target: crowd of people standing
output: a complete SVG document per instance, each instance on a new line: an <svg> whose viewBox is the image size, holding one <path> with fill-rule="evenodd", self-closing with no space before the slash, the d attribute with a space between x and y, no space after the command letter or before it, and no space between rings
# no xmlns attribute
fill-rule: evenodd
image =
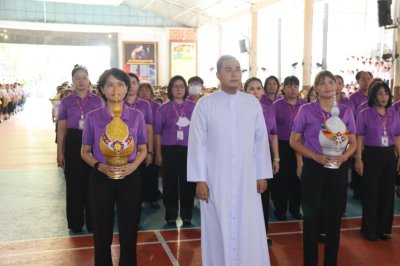
<svg viewBox="0 0 400 266"><path fill-rule="evenodd" d="M14 84L8 83L4 84L0 84L0 123L10 119L19 112L23 111L27 96L22 84L17 82L12 83Z"/></svg>
<svg viewBox="0 0 400 266"><path fill-rule="evenodd" d="M192 226L192 217L195 195L201 200L202 238L211 247L204 247L203 261L213 262L208 256L215 256L218 263L227 261L227 256L237 249L249 250L237 242L226 238L229 230L237 232L236 219L221 208L232 204L232 210L252 201L258 214L243 212L252 217L258 230L260 216L265 228L265 243L272 244L272 240L268 238L268 218L271 197L275 218L284 222L289 214L294 219L304 219L304 265L318 265L318 239L325 234L325 265L336 265L340 236L341 218L345 211L349 168L353 169L351 184L355 197L361 199L363 214L361 232L366 239L373 241L378 239L389 240L393 221L396 176L400 166L400 130L399 103L392 105L392 95L386 83L379 79L372 79L372 74L361 70L355 77L360 89L348 98L342 94L343 78L328 71L320 71L305 99L301 99L299 78L292 76L286 77L281 84L276 76L270 76L264 82L253 76L244 83L242 93L240 64L233 56L220 57L217 65L217 76L221 83L221 90L206 97L202 97L203 80L196 75L187 81L180 75L170 78L166 93L168 100L161 104L156 101L152 84L142 83L137 75L113 68L104 72L97 84L97 95L91 92L88 70L81 66L75 66L72 72L73 92L62 99L57 114L57 162L64 170L67 187L67 214L68 228L77 233L86 225L87 231L94 233L96 265L110 265L114 204L117 208L121 245L121 261L134 266L137 254L131 251L136 242L136 231L140 223L140 210L143 203L148 203L152 208L159 209L161 196L164 205L166 226L175 227L180 217L184 226ZM121 105L121 119L127 124L135 142L135 151L125 166L110 166L98 148L103 131L114 116L113 107ZM348 146L341 156L334 157L323 154L318 138L321 127L331 116L334 103L347 130ZM252 151L258 167L254 173L252 164L244 159L233 164L246 148L238 145L247 137L261 145L260 132L265 134L267 151ZM242 171L249 171L257 180L257 185L252 192L241 180ZM225 246L225 241L231 241L218 257L212 247L218 243ZM240 117L247 112L245 120L256 119L256 124L247 125L244 131ZM219 152L232 151L228 162L221 156L211 161ZM122 180L113 180L109 178L115 172L124 172ZM217 162L233 168L226 172L224 168L212 170ZM159 192L158 179L161 172L163 192ZM221 139L220 131L226 128L227 139ZM238 251L235 260L249 257ZM217 181L212 179L218 172L224 179ZM245 233L235 234L240 239L247 241ZM323 167L333 162L338 168L334 169ZM245 192L237 194L234 182ZM222 188L222 184L229 184L233 192ZM233 196L230 204L222 195ZM255 101L260 105L252 107L248 104ZM215 135L215 141L204 136ZM237 105L242 113L235 114ZM377 123L367 123L374 118ZM259 125L260 113L263 123ZM226 175L232 173L232 179Z"/></svg>

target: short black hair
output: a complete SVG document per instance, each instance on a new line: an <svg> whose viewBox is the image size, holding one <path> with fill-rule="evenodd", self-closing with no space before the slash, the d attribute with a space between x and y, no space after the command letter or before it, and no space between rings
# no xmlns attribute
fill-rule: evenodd
<svg viewBox="0 0 400 266"><path fill-rule="evenodd" d="M99 94L104 101L108 101L101 89L104 88L106 82L108 77L111 75L115 77L117 79L124 82L126 84L127 88L127 94L124 96L126 97L131 87L130 80L129 76L123 71L117 68L110 68L112 69L105 70L101 75L99 78L97 85L97 90Z"/></svg>
<svg viewBox="0 0 400 266"><path fill-rule="evenodd" d="M276 95L279 91L280 83L277 77L272 75L268 77L267 77L264 84L264 88L263 86L265 92L267 92L267 87L268 83L270 80L274 80L277 84L278 85L278 89L276 93Z"/></svg>
<svg viewBox="0 0 400 266"><path fill-rule="evenodd" d="M373 78L373 76L371 72L367 71L359 71L358 73L357 71L355 78L357 82L361 77L362 74L364 73L368 73L371 78Z"/></svg>
<svg viewBox="0 0 400 266"><path fill-rule="evenodd" d="M298 78L295 76L289 76L285 78L284 81L284 85L292 85L299 86L300 83Z"/></svg>
<svg viewBox="0 0 400 266"><path fill-rule="evenodd" d="M73 68L71 75L72 73L72 77L74 77L75 73L80 70L84 71L85 72L87 76L89 76L87 68L81 65L76 64L74 67L74 70Z"/></svg>
<svg viewBox="0 0 400 266"><path fill-rule="evenodd" d="M220 57L217 62L217 72L221 72L220 71L222 67L223 62L230 60L234 60L238 61L234 56L230 55L224 55Z"/></svg>
<svg viewBox="0 0 400 266"><path fill-rule="evenodd" d="M389 96L389 99L387 104L385 107L385 108L389 108L392 104L392 100L393 96L392 97L391 91L389 87L385 82L378 80L374 81L376 82L371 82L368 89L369 90L368 101L368 106L371 107L375 106L376 104L377 96L378 92L382 87L385 91L385 94L386 92Z"/></svg>
<svg viewBox="0 0 400 266"><path fill-rule="evenodd" d="M138 83L140 83L139 78L136 74L130 72L129 74L128 72L128 76L131 77L135 78L136 79Z"/></svg>
<svg viewBox="0 0 400 266"><path fill-rule="evenodd" d="M198 76L194 76L192 77L188 80L188 84L195 83L201 83L203 86L204 82L203 79Z"/></svg>
<svg viewBox="0 0 400 266"><path fill-rule="evenodd" d="M176 75L172 77L169 82L167 92L168 98L171 100L173 100L172 88L175 82L179 80L183 81L185 88L185 93L184 98L185 100L188 95L188 86L185 79L181 76L180 75Z"/></svg>
<svg viewBox="0 0 400 266"><path fill-rule="evenodd" d="M258 81L261 85L262 87L262 82L259 78L255 77L252 77L248 78L244 84L244 91L247 92L247 89L249 85L252 81Z"/></svg>

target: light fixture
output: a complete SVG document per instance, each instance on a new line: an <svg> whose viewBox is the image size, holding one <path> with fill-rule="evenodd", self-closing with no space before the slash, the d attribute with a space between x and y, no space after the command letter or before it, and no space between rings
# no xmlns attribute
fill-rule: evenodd
<svg viewBox="0 0 400 266"><path fill-rule="evenodd" d="M78 4L97 5L101 5L118 6L124 1L122 0L36 0L34 1L43 2L52 2L59 3Z"/></svg>

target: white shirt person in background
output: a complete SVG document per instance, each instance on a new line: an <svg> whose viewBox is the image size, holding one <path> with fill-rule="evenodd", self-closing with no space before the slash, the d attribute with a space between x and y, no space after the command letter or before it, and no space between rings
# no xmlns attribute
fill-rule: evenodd
<svg viewBox="0 0 400 266"><path fill-rule="evenodd" d="M206 266L217 265L245 265L260 266L270 265L267 242L262 210L261 195L267 188L267 179L273 178L269 149L268 136L261 106L255 97L238 91L241 83L242 72L238 60L231 56L227 55L219 58L217 65L217 77L220 81L221 90L200 99L193 112L189 134L188 159L188 181L197 182L196 193L201 200L201 231L202 264Z"/></svg>

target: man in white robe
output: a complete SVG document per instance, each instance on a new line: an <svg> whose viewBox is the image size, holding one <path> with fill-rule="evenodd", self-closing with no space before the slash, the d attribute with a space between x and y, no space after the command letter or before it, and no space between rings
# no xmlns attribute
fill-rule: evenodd
<svg viewBox="0 0 400 266"><path fill-rule="evenodd" d="M195 108L192 116L189 134L188 159L188 181L197 182L196 194L201 200L201 233L202 265L207 266L261 266L270 265L260 192L266 191L268 179L273 177L270 156L267 132L261 106L255 97L238 91L241 83L241 70L239 62L233 56L222 56L217 63L217 76L220 81L221 90L200 99Z"/></svg>

